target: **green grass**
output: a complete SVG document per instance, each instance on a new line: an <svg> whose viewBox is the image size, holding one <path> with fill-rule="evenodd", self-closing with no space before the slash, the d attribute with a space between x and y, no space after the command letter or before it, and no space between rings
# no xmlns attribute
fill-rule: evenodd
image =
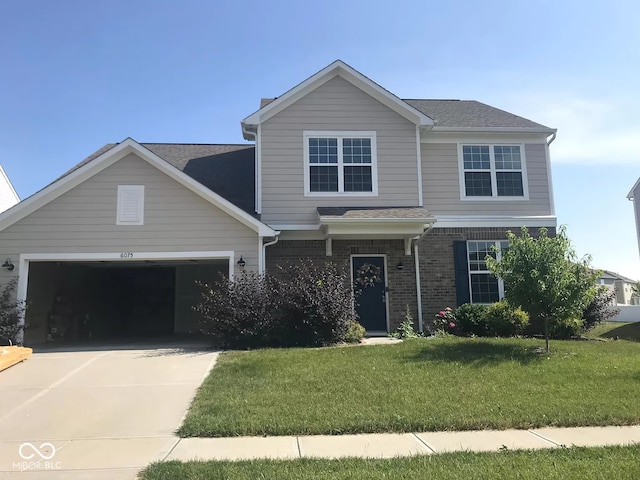
<svg viewBox="0 0 640 480"><path fill-rule="evenodd" d="M224 353L199 390L184 423L178 433L182 436L210 436L324 434L523 428L550 426L616 425L640 423L640 342L552 341L550 355L538 353L543 341L528 339L463 339L452 337L432 340L424 339L406 341L396 345L310 349L287 349Z"/></svg>
<svg viewBox="0 0 640 480"><path fill-rule="evenodd" d="M640 342L640 322L632 323L624 323L606 322L595 327L594 329L590 331L588 336L593 338L618 339Z"/></svg>
<svg viewBox="0 0 640 480"><path fill-rule="evenodd" d="M354 459L332 460L311 459L287 460L263 460L232 462L168 462L152 464L141 473L142 480L204 479L275 479L279 480L294 479L352 479L356 480L397 479L424 479L453 480L464 479L521 480L562 479L572 480L635 479L640 478L640 445L622 447L580 448L528 451L515 451L492 453L472 453L466 452L392 459Z"/></svg>

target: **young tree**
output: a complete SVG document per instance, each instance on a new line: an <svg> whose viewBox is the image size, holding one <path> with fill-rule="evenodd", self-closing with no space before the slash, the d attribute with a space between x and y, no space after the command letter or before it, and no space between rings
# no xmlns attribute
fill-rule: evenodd
<svg viewBox="0 0 640 480"><path fill-rule="evenodd" d="M508 231L509 249L502 253L500 262L489 255L486 260L489 270L504 281L506 300L516 306L520 306L530 315L532 322L535 318L544 324L544 330L546 351L549 352L549 334L550 324L558 323L575 318L580 318L584 309L594 298L597 290L594 284L600 273L589 267L590 256L578 259L562 225L554 238L549 236L546 228L540 228L538 238L531 237L526 227L522 227L520 237Z"/></svg>

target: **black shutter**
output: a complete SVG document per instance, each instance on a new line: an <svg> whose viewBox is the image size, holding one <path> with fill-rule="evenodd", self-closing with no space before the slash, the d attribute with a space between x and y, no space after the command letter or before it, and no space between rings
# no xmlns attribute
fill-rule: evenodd
<svg viewBox="0 0 640 480"><path fill-rule="evenodd" d="M469 277L467 253L467 245L466 241L453 241L454 257L454 268L455 276L456 296L457 306L470 302Z"/></svg>

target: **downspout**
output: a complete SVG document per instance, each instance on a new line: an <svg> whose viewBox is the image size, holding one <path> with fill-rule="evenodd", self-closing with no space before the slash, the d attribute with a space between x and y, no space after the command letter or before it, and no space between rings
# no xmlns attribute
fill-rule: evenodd
<svg viewBox="0 0 640 480"><path fill-rule="evenodd" d="M274 240L263 244L262 249L263 247L262 257L263 255L263 262L262 267L260 272L259 272L261 275L265 273L266 267L266 247L274 245L279 242L279 236L281 232L282 231L275 231L276 235Z"/></svg>
<svg viewBox="0 0 640 480"><path fill-rule="evenodd" d="M421 282L419 266L419 248L418 244L433 228L435 222L429 225L429 226L420 236L414 237L414 251L415 273L415 278L417 298L417 303L418 325L419 332L423 332L424 330L421 291Z"/></svg>
<svg viewBox="0 0 640 480"><path fill-rule="evenodd" d="M555 140L557 135L555 131L547 142L547 146L550 146L553 141Z"/></svg>

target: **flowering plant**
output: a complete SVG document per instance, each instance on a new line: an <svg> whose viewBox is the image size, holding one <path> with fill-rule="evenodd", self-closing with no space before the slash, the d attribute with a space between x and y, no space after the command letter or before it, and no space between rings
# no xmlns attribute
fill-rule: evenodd
<svg viewBox="0 0 640 480"><path fill-rule="evenodd" d="M436 314L433 322L435 331L440 332L451 332L455 329L456 325L456 319L454 311L449 307L447 307L443 310L442 310Z"/></svg>

